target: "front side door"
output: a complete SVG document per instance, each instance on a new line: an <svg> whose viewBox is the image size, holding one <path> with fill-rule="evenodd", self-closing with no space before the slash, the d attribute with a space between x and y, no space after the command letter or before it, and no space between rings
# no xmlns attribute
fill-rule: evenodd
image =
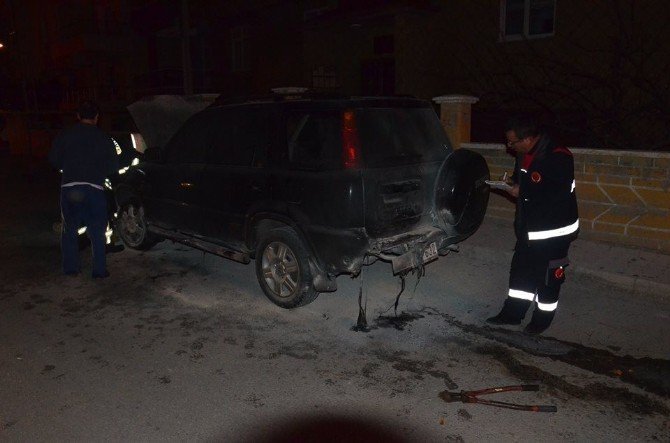
<svg viewBox="0 0 670 443"><path fill-rule="evenodd" d="M203 192L201 182L205 161L206 151L209 146L210 128L209 122L210 114L207 110L190 118L168 143L164 149L162 163L151 170L146 179L147 187L145 206L148 219L153 223L167 229L189 233L198 232L200 218L200 209L198 205L199 193Z"/></svg>

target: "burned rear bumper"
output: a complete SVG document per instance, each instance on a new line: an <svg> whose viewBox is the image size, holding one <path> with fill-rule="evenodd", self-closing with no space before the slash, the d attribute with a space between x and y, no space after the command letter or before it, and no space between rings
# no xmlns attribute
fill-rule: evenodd
<svg viewBox="0 0 670 443"><path fill-rule="evenodd" d="M439 228L430 227L428 228L416 230L409 233L394 237L379 239L373 242L370 249L369 254L391 262L394 274L403 274L421 267L425 264L438 258L438 255L449 248L453 243L447 234Z"/></svg>
<svg viewBox="0 0 670 443"><path fill-rule="evenodd" d="M309 234L312 244L313 251L324 271L330 275L337 275L345 273L357 274L370 257L374 257L391 262L394 274L404 273L420 267L426 263L437 258L437 254L447 249L454 242L445 232L438 228L429 226L396 236L375 239L370 237L364 229L355 229L337 230L325 228L310 228ZM432 254L424 255L431 245L434 250Z"/></svg>

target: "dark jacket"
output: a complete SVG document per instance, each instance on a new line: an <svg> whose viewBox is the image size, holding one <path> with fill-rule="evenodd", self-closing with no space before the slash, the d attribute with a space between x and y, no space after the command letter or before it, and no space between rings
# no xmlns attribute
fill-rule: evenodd
<svg viewBox="0 0 670 443"><path fill-rule="evenodd" d="M570 241L578 236L578 210L575 189L573 154L567 149L558 145L546 135L542 135L535 146L529 153L517 157L513 179L519 186L519 195L517 201L515 221L515 231L519 241L530 242L553 239Z"/></svg>
<svg viewBox="0 0 670 443"><path fill-rule="evenodd" d="M62 185L75 182L87 183L102 186L106 177L113 173L118 172L119 167L115 147L111 138L96 126L82 123L78 123L56 136L49 154L49 161L56 168L62 171Z"/></svg>

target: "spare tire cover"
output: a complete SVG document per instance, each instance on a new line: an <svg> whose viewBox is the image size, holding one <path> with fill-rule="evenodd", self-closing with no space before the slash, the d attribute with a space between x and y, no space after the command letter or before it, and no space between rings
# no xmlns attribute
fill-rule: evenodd
<svg viewBox="0 0 670 443"><path fill-rule="evenodd" d="M452 244L464 239L476 231L483 220L487 209L490 188L485 182L489 177L489 170L485 159L478 153L465 149L457 149L446 158L441 167L435 182L435 207L438 225L453 239Z"/></svg>

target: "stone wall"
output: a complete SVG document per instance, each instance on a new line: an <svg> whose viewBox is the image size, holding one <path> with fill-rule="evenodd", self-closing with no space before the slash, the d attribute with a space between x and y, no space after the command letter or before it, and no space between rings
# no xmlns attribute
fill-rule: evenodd
<svg viewBox="0 0 670 443"><path fill-rule="evenodd" d="M575 161L576 188L580 214L580 237L654 249L670 254L670 153L602 150L571 148ZM461 147L479 152L486 158L493 178L498 178L506 171L511 174L514 164L514 159L501 144L462 143ZM492 193L487 216L512 220L514 216L514 204L502 195Z"/></svg>

